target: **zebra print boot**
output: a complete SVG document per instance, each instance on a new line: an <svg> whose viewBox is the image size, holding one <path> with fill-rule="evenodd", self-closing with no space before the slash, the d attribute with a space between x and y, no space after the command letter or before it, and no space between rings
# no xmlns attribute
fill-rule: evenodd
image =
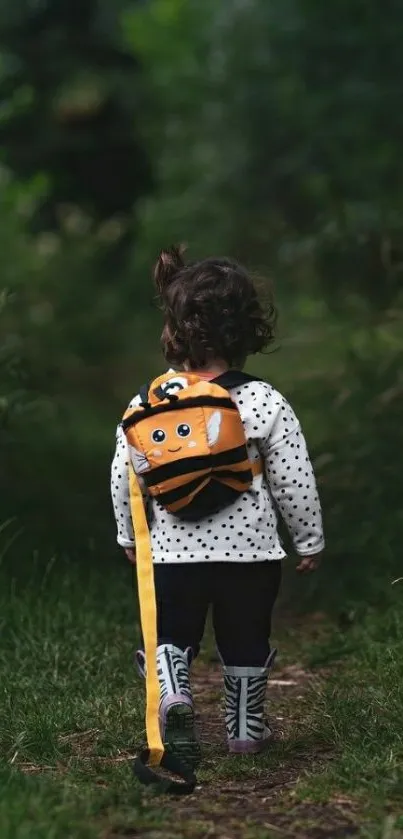
<svg viewBox="0 0 403 839"><path fill-rule="evenodd" d="M274 662L277 651L273 650L263 667L248 667L224 666L224 674L226 709L226 724L229 753L252 754L262 751L268 744L272 735L264 720L264 705L266 689L269 672Z"/></svg>
<svg viewBox="0 0 403 839"><path fill-rule="evenodd" d="M196 736L193 703L189 677L189 670L193 656L191 648L183 650L171 644L162 644L157 649L157 669L160 686L160 703L159 716L161 735L166 751L175 755L192 768L196 768L200 761L200 745ZM144 677L146 668L144 652L138 651L136 656L140 672Z"/></svg>

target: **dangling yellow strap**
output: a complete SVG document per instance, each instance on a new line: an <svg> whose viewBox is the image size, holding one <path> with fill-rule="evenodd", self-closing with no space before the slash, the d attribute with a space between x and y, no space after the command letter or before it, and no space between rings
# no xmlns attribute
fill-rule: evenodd
<svg viewBox="0 0 403 839"><path fill-rule="evenodd" d="M150 766L158 766L164 753L164 749L160 734L159 719L160 690L157 669L157 619L153 564L150 537L141 489L138 480L132 467L130 467L130 504L136 547L136 563L141 623L145 650L146 664L146 726L147 742L150 755L148 762Z"/></svg>

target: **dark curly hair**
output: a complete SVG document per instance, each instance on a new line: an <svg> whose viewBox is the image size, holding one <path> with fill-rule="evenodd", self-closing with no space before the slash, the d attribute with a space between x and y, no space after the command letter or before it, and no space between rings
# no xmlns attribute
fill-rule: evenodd
<svg viewBox="0 0 403 839"><path fill-rule="evenodd" d="M185 264L183 257L183 248L172 247L161 252L154 272L154 276L165 319L165 323L161 339L164 355L168 363L178 368L187 362L192 370L204 367L213 359L222 359L231 367L243 366L248 355L262 351L273 341L276 311L271 299L265 311L260 301L253 281L246 271L237 263L224 258L212 258Z"/></svg>

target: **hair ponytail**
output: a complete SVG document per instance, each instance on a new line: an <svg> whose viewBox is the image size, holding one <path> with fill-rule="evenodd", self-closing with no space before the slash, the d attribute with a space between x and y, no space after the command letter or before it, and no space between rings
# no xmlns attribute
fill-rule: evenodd
<svg viewBox="0 0 403 839"><path fill-rule="evenodd" d="M183 258L184 246L173 246L161 251L156 265L154 271L154 279L158 293L163 300L166 290L172 282L176 275L185 265Z"/></svg>

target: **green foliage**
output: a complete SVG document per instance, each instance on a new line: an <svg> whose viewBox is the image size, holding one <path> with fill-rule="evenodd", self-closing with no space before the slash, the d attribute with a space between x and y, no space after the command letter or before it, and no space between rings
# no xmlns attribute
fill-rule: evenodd
<svg viewBox="0 0 403 839"><path fill-rule="evenodd" d="M396 2L386 16L381 2L365 6L361 2L321 4L310 0L228 2L224 8L210 1L201 5L195 0L165 3L155 0L126 16L127 36L148 70L152 116L148 130L158 152L159 189L145 204L142 216L142 248L156 250L163 241L183 239L199 250L230 251L254 264L273 267L294 288L303 280L305 287L316 276L333 305L356 290L370 300L374 309L389 307L401 283L402 177L401 149L403 125L400 115L401 42L403 27L402 10Z"/></svg>
<svg viewBox="0 0 403 839"><path fill-rule="evenodd" d="M138 129L139 117L144 104L139 61L123 47L119 16L129 4L124 0L111 4L101 0L81 0L77 5L65 0L47 0L37 3L21 1L3 4L0 13L0 96L2 103L0 118L0 142L2 159L20 178L29 179L39 172L48 175L48 191L39 205L33 221L36 229L58 229L65 205L79 206L90 218L99 222L116 215L125 216L126 226L137 198L149 190L151 183L150 164Z"/></svg>
<svg viewBox="0 0 403 839"><path fill-rule="evenodd" d="M235 223L237 208L227 191L229 177L233 174L231 148L223 154L226 134L225 123L226 104L221 69L221 43L214 27L218 6L210 0L202 4L188 0L158 0L127 10L125 17L126 37L133 50L139 55L147 73L149 110L146 115L145 128L154 151L156 186L153 195L141 202L139 214L140 236L134 264L142 271L166 242L186 241L195 253L224 251L230 243L229 234Z"/></svg>
<svg viewBox="0 0 403 839"><path fill-rule="evenodd" d="M0 244L2 252L0 379L0 489L3 519L16 518L16 529L25 531L25 545L30 552L43 545L48 550L96 550L102 543L106 552L114 542L110 527L107 461L113 449L114 433L119 414L114 369L117 357L125 343L125 299L122 291L99 279L99 263L102 258L102 242L72 231L63 238L47 235L32 241L24 232L21 217L22 209L36 204L38 185L23 189L11 181L3 191L0 207Z"/></svg>
<svg viewBox="0 0 403 839"><path fill-rule="evenodd" d="M9 181L0 206L2 261L1 323L5 339L1 344L1 454L6 467L1 478L5 519L18 517L33 544L79 551L83 545L105 544L105 531L110 527L107 476L115 422L138 383L159 367L156 323L149 280L150 266L161 244L187 240L192 254L227 250L251 264L277 270L281 308L296 311L285 362L262 359L259 371L286 389L308 427L323 492L329 549L329 574L337 577L333 598L386 590L397 573L402 524L395 500L402 485L396 455L401 440L400 357L402 176L399 78L402 13L397 3L386 16L379 2L365 8L360 0L326 7L310 0L216 4L184 0L109 3L87 1L78 10L48 1L40 4L17 3L0 17L0 42L4 41L0 82L5 92L0 128L5 156L13 153L5 134L13 127L27 125L14 152L26 159L31 181ZM139 102L143 121L130 128L144 138L156 177L155 192L138 204L138 240L124 271L116 269L108 248L123 237L118 220L91 227L86 212L101 220L113 211L102 202L115 194L105 173L92 179L101 193L88 203L82 191L78 209L70 207L59 218L62 234L29 240L23 230L56 186L52 165L58 154L58 107L81 111L81 94L87 104L115 97L132 120ZM103 134L95 131L88 147L77 145L78 170L62 162L63 183L75 190L89 150L96 146L105 162ZM32 31L41 46L40 60L33 66ZM29 128L41 102L47 117ZM313 318L298 302L311 299L317 315ZM127 172L117 178L119 190L132 182ZM50 70L44 89L38 92L38 78ZM326 573L311 585L315 597ZM145 194L141 178L132 196ZM106 120L108 131L118 124L112 116ZM75 498L73 514L65 499ZM331 317L323 298L335 308ZM28 128L35 142L26 144Z"/></svg>
<svg viewBox="0 0 403 839"><path fill-rule="evenodd" d="M317 399L316 422L322 424L321 441L315 452L316 467L319 477L324 508L328 549L322 572L311 584L311 595L317 599L319 592L324 600L340 610L353 603L369 599L373 602L390 598L392 581L401 574L400 548L403 537L403 518L398 501L403 489L398 453L403 444L402 401L402 350L398 326L394 339L390 324L387 328L356 332L353 347L341 372L333 381L322 382L310 391L311 398ZM300 396L305 403L308 394Z"/></svg>

